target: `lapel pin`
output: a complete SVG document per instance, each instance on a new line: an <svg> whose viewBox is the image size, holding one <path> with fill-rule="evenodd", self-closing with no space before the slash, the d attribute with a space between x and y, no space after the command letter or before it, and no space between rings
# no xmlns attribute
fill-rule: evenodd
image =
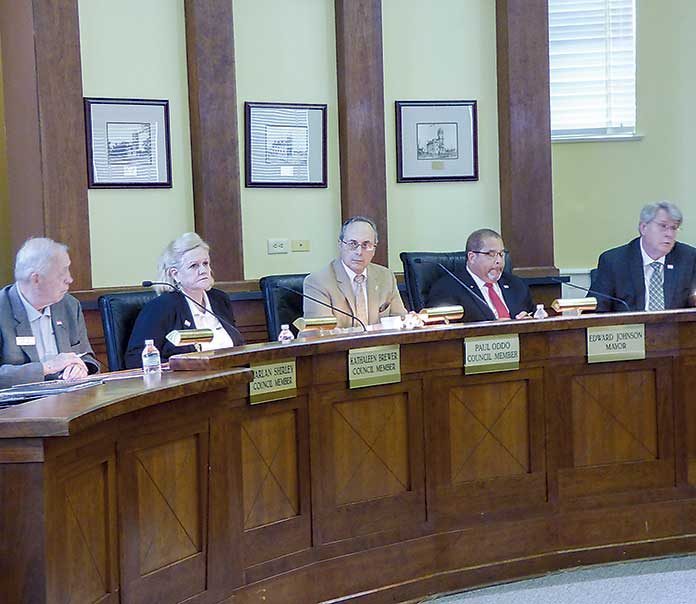
<svg viewBox="0 0 696 604"><path fill-rule="evenodd" d="M503 284L502 287L506 289L510 288L509 287L509 285L507 284Z"/></svg>
<svg viewBox="0 0 696 604"><path fill-rule="evenodd" d="M190 327L191 323L187 320L184 321L184 326L186 327Z"/></svg>
<svg viewBox="0 0 696 604"><path fill-rule="evenodd" d="M57 320L56 323L56 325L61 327L63 326L63 322L59 320Z"/></svg>
<svg viewBox="0 0 696 604"><path fill-rule="evenodd" d="M667 269L672 270L674 268L672 264L667 264L666 267Z"/></svg>

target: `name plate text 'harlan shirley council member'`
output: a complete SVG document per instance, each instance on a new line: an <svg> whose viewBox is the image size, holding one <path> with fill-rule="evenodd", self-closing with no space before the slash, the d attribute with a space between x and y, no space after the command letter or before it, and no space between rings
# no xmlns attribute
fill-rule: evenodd
<svg viewBox="0 0 696 604"><path fill-rule="evenodd" d="M587 353L588 363L608 362L630 360L644 359L646 355L645 350L645 324L629 324L627 325L600 327L591 327L587 329Z"/></svg>
<svg viewBox="0 0 696 604"><path fill-rule="evenodd" d="M259 364L251 364L250 368L254 371L254 378L249 385L250 403L254 404L290 398L296 396L296 359L289 359L271 363Z"/></svg>

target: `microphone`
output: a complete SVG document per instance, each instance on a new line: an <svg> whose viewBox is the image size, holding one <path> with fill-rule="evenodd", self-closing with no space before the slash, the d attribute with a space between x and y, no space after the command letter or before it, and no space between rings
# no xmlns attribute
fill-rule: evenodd
<svg viewBox="0 0 696 604"><path fill-rule="evenodd" d="M417 258L413 262L419 264L423 263L435 265L444 271L462 287L465 291L479 302L484 305L487 310L491 309L484 298L473 290L450 270L440 262L429 261Z"/></svg>
<svg viewBox="0 0 696 604"><path fill-rule="evenodd" d="M556 283L574 288L587 293L588 294L592 294L599 297L621 303L625 306L627 312L632 312L629 306L625 300L588 288L581 287L570 282L565 282L560 279L558 279L550 276L550 280Z"/></svg>
<svg viewBox="0 0 696 604"><path fill-rule="evenodd" d="M192 302L201 309L215 317L219 321L236 332L238 331L236 326L221 316L215 313L211 308L207 308L185 293L181 288L179 284L175 285L165 282L145 280L141 283L142 287L150 287L154 285L166 286L179 293Z"/></svg>
<svg viewBox="0 0 696 604"><path fill-rule="evenodd" d="M303 298L306 298L339 313L349 317L353 320L358 322L365 332L367 331L365 324L356 316L350 313L337 308L330 304L302 292L276 283L275 287L291 292Z"/></svg>

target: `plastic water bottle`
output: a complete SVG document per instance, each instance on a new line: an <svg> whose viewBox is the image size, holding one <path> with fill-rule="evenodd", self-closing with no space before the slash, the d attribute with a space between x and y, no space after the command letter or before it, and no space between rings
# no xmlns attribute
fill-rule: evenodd
<svg viewBox="0 0 696 604"><path fill-rule="evenodd" d="M534 313L533 317L536 319L543 319L548 317L548 313L545 309L543 304L537 304L536 306L536 310Z"/></svg>
<svg viewBox="0 0 696 604"><path fill-rule="evenodd" d="M143 375L151 374L161 374L161 359L159 350L154 346L154 342L151 338L145 341L145 346L141 355L142 359Z"/></svg>
<svg viewBox="0 0 696 604"><path fill-rule="evenodd" d="M278 342L285 344L292 342L296 338L290 330L288 324L281 325L281 330L278 337Z"/></svg>

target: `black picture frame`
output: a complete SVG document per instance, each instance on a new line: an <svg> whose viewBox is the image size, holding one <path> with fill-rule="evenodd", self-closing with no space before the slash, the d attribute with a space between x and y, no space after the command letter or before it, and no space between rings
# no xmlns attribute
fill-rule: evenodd
<svg viewBox="0 0 696 604"><path fill-rule="evenodd" d="M169 100L106 98L84 98L88 185L92 189L172 188Z"/></svg>
<svg viewBox="0 0 696 604"><path fill-rule="evenodd" d="M451 100L449 101L395 101L396 117L397 183L426 182L477 181L479 177L477 133L477 100Z"/></svg>
<svg viewBox="0 0 696 604"><path fill-rule="evenodd" d="M327 188L327 104L257 102L245 102L245 186L251 188Z"/></svg>

